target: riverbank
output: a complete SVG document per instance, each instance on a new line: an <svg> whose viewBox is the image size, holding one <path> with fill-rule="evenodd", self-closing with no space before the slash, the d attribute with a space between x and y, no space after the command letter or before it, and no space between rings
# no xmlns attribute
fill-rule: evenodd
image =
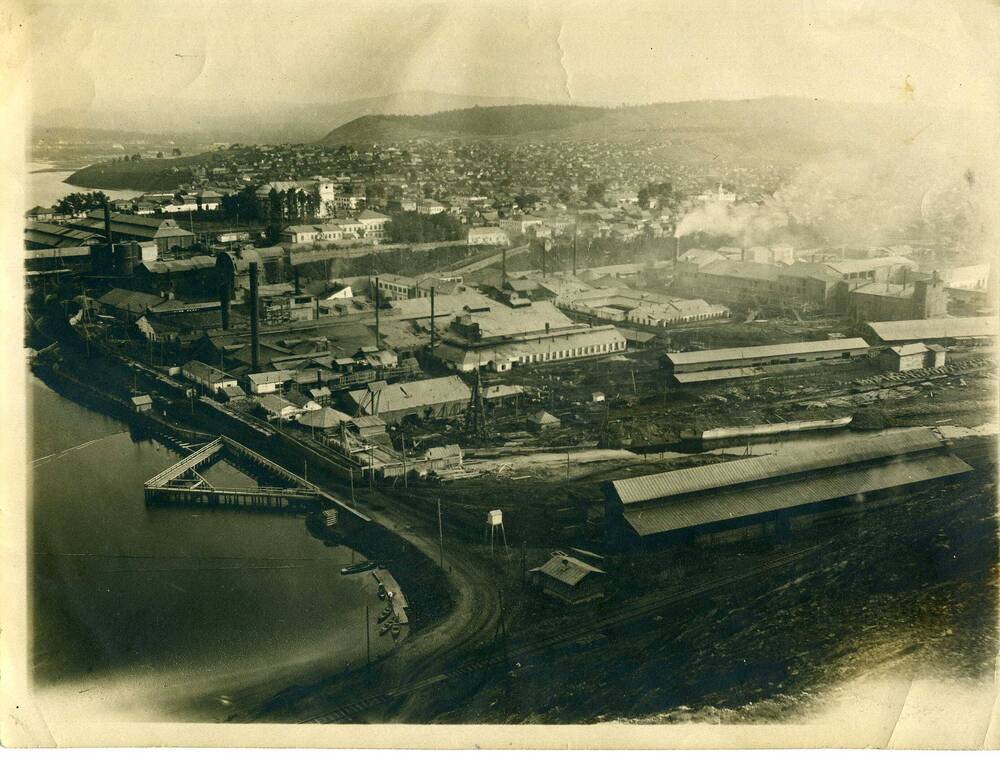
<svg viewBox="0 0 1000 758"><path fill-rule="evenodd" d="M435 539L414 534L413 524L385 514L388 501L378 490L363 495L363 506L373 511L375 523L365 531L341 538L339 544L325 539L326 546L378 559L392 575L409 605L410 632L406 643L391 647L392 652L413 649L406 659L422 658L428 651L446 649L463 630L475 632L478 616L489 622L492 596L488 591L474 597L466 588L474 582L485 588L463 560L447 561L445 572L436 560L439 547ZM334 681L353 681L350 676L368 659L363 649L344 665L335 667L319 666L308 656L298 656L270 663L265 677L254 677L249 685L245 677L220 674L197 688L190 688L163 709L173 718L230 720L238 713L267 713L272 705L294 694L296 698L310 687L327 686ZM56 383L56 387L100 410L120 410L120 405L109 400L107 390L115 385L98 366L104 359L94 358L79 366L79 375L102 385L100 389L81 381ZM342 482L335 476L310 463L310 480L343 497L346 493ZM260 451L278 461L283 458L269 445ZM210 423L208 418L183 420L184 427L195 427L194 420ZM299 468L302 461L279 461ZM69 351L76 363L86 359ZM373 611L379 607L377 599L369 604ZM373 655L375 666L384 655ZM364 630L363 619L356 628ZM202 515L189 512L189 518ZM243 443L254 442L244 436ZM377 638L377 628L370 633Z"/></svg>
<svg viewBox="0 0 1000 758"><path fill-rule="evenodd" d="M67 183L77 186L107 190L134 190L146 192L171 190L193 179L192 167L205 162L207 156L203 154L171 158L145 158L137 160L112 162L106 161L92 164L73 172L67 179Z"/></svg>
<svg viewBox="0 0 1000 758"><path fill-rule="evenodd" d="M29 208L37 206L50 207L67 195L76 192L103 191L112 199L129 199L142 194L142 190L126 185L115 188L100 187L72 181L72 177L82 170L79 163L69 163L65 164L35 161L27 163L26 203Z"/></svg>

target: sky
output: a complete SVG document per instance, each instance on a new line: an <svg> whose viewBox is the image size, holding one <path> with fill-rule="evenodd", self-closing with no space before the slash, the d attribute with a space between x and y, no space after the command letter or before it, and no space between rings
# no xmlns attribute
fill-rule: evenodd
<svg viewBox="0 0 1000 758"><path fill-rule="evenodd" d="M244 102L326 103L418 90L481 96L530 98L545 101L614 104L781 95L864 102L913 101L959 109L995 107L1000 69L998 7L983 0L780 0L679 0L607 2L433 2L281 0L233 2L60 0L29 5L32 112L39 115L59 108L139 107L196 101L237 108Z"/></svg>

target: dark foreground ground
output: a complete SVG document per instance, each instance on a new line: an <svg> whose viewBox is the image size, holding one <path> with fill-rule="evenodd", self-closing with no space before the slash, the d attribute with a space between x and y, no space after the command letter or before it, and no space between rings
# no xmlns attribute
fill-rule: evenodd
<svg viewBox="0 0 1000 758"><path fill-rule="evenodd" d="M975 677L991 674L997 642L996 570L997 554L995 444L956 450L977 469L961 481L931 488L894 505L811 527L780 543L678 549L641 557L641 566L659 586L693 586L715 573L749 568L777 554L814 546L818 549L791 565L665 609L656 615L578 639L567 645L524 654L518 645L552 624L569 628L612 610L593 608L565 613L536 600L511 613L510 660L490 673L456 679L413 698L407 708L394 714L409 721L528 723L576 723L619 719L793 720L819 693L860 674L885 669L916 676ZM393 714L370 714L370 721Z"/></svg>

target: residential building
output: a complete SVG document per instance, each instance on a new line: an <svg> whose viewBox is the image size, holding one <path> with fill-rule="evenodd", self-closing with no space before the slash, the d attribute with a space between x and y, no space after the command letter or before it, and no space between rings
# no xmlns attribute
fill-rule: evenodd
<svg viewBox="0 0 1000 758"><path fill-rule="evenodd" d="M184 364L181 368L181 375L193 383L199 386L208 393L213 395L223 389L238 386L238 380L224 371L197 360L192 360Z"/></svg>

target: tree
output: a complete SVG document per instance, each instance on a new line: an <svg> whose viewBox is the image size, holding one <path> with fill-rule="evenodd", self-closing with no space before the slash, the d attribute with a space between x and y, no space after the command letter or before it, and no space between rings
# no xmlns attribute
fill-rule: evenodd
<svg viewBox="0 0 1000 758"><path fill-rule="evenodd" d="M178 156L182 155L180 149L176 147L172 149L172 155L174 156Z"/></svg>
<svg viewBox="0 0 1000 758"><path fill-rule="evenodd" d="M156 155L157 159L162 159L164 156L162 152L163 151L158 151Z"/></svg>
<svg viewBox="0 0 1000 758"><path fill-rule="evenodd" d="M602 182L588 184L586 188L586 198L588 202L594 202L603 204L605 201L606 183Z"/></svg>
<svg viewBox="0 0 1000 758"><path fill-rule="evenodd" d="M535 206L541 199L535 194L531 193L526 194L521 194L515 195L514 202L523 210L529 210Z"/></svg>

